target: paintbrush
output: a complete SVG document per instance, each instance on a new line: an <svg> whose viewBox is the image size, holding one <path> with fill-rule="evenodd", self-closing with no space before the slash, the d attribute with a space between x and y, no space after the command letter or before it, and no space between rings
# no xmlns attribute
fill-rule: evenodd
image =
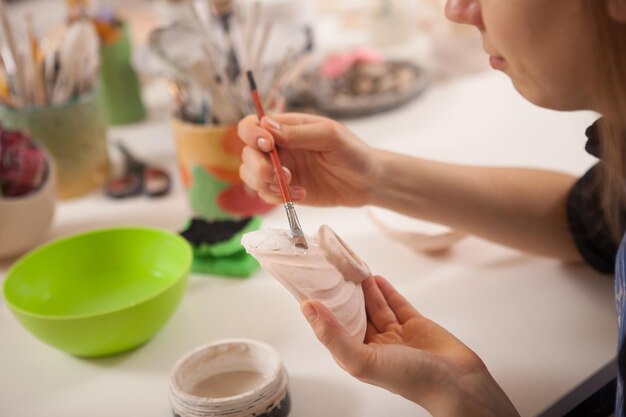
<svg viewBox="0 0 626 417"><path fill-rule="evenodd" d="M258 23L260 19L261 11L262 7L260 1L255 1L252 6L252 10L251 10L244 27L244 31L243 35L244 39L244 54L247 58L248 62L248 68L254 69L250 66L252 58L252 49L256 35Z"/></svg>
<svg viewBox="0 0 626 417"><path fill-rule="evenodd" d="M0 53L0 102L8 106L15 108L19 108L22 104L19 98L13 96L11 90L10 77L6 68L4 60Z"/></svg>
<svg viewBox="0 0 626 417"><path fill-rule="evenodd" d="M273 21L269 20L265 22L263 29L255 56L251 58L250 67L253 71L260 71L263 60L268 42L269 38L273 29Z"/></svg>
<svg viewBox="0 0 626 417"><path fill-rule="evenodd" d="M74 94L83 92L86 82L92 85L92 81L86 78L95 77L99 62L99 39L95 28L92 22L86 19L82 19L74 22L70 25L63 39L59 48L59 58L60 70L53 91L52 102L55 104L62 103L69 99Z"/></svg>
<svg viewBox="0 0 626 417"><path fill-rule="evenodd" d="M15 92L18 97L24 97L27 89L24 67L21 55L19 55L15 40L13 28L7 13L5 2L4 0L0 0L0 19L4 32L7 47L10 55L13 60L15 67L15 77L16 81L15 88Z"/></svg>
<svg viewBox="0 0 626 417"><path fill-rule="evenodd" d="M275 145L270 153L270 157L279 185L293 238L296 247L304 249L308 249L307 243L296 213L295 208L290 195L288 186L276 147ZM247 71L247 77L249 82L251 95L259 121L261 121L265 114L253 75L251 71Z"/></svg>
<svg viewBox="0 0 626 417"><path fill-rule="evenodd" d="M43 70L43 54L39 42L35 33L32 14L26 14L26 23L29 42L29 51L27 54L31 66L32 76L31 80L32 84L34 100L34 104L41 106L45 105L47 101L44 75Z"/></svg>
<svg viewBox="0 0 626 417"><path fill-rule="evenodd" d="M285 55L282 60L277 63L274 69L274 75L271 81L270 86L265 98L264 106L269 107L272 102L274 102L282 88L290 83L304 72L309 62L314 46L314 39L311 27L307 26L305 29L305 41L303 49L296 53L290 50Z"/></svg>
<svg viewBox="0 0 626 417"><path fill-rule="evenodd" d="M233 0L210 0L211 9L214 15L219 21L225 34L228 60L227 63L227 71L230 82L235 83L241 72L241 68L236 50L235 49L233 37L231 31L231 19L233 16Z"/></svg>

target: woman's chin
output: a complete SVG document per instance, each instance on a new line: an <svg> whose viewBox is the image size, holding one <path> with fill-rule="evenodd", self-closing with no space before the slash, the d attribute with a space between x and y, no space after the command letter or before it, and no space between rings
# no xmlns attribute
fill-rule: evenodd
<svg viewBox="0 0 626 417"><path fill-rule="evenodd" d="M554 93L550 95L549 88L541 88L535 85L530 86L526 84L518 82L515 79L511 78L514 87L526 100L535 105L547 109L559 111L568 111L591 110L587 105L577 98L569 98L564 94Z"/></svg>

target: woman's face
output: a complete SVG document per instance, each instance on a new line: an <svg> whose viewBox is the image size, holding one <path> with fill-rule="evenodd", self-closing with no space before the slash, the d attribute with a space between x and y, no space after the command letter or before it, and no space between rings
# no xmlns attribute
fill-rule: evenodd
<svg viewBox="0 0 626 417"><path fill-rule="evenodd" d="M593 68L599 64L591 61L592 43L590 34L591 20L584 12L582 0L446 0L446 17L456 22L476 26L482 34L484 50L489 54L490 64L510 77L516 89L528 100L540 106L558 110L570 110L589 109L589 83Z"/></svg>

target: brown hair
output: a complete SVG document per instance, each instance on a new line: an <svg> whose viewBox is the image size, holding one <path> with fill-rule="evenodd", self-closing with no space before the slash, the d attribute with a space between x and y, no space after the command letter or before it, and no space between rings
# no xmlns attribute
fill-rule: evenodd
<svg viewBox="0 0 626 417"><path fill-rule="evenodd" d="M606 1L596 0L586 0L586 4L592 19L596 44L594 61L597 74L591 85L593 93L594 107L600 110L603 117L599 124L599 129L601 140L601 155L604 162L602 170L603 207L607 222L617 242L621 241L624 230L624 210L626 206L626 190L624 186L624 180L626 176L626 23L617 22L609 16Z"/></svg>

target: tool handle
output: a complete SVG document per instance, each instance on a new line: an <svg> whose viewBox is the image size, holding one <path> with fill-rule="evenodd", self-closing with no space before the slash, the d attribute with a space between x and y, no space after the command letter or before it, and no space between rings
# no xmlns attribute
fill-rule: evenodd
<svg viewBox="0 0 626 417"><path fill-rule="evenodd" d="M271 159L275 174L277 178L280 190L283 200L285 204L292 202L290 195L288 186L284 171L282 169L282 165L277 151L275 146L270 153L270 159Z"/></svg>
<svg viewBox="0 0 626 417"><path fill-rule="evenodd" d="M270 158L273 166L274 172L277 178L282 197L285 204L292 202L289 191L289 189L278 153L275 145L270 154ZM252 76L251 72L248 72L248 77L251 87L251 93L253 101L259 121L265 116L265 114L256 85Z"/></svg>

